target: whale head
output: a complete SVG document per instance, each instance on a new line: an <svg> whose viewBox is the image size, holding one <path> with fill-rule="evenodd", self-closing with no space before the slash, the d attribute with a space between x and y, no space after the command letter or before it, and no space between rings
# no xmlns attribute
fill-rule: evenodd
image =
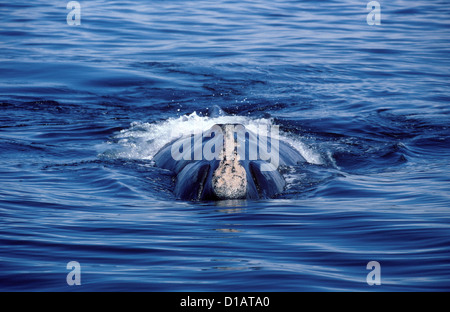
<svg viewBox="0 0 450 312"><path fill-rule="evenodd" d="M292 148L274 138L270 139L270 149L261 147L260 141L267 143L267 138L261 141L259 135L240 124L227 123L215 125L203 133L181 137L165 146L153 158L157 167L171 170L176 176L176 183L174 191L177 198L185 200L216 200L269 198L281 193L285 186L285 180L277 169L279 165L292 165L303 159L301 155Z"/></svg>

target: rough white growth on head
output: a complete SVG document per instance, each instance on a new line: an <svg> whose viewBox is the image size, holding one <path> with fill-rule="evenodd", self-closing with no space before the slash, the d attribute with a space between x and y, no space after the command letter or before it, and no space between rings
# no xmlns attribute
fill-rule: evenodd
<svg viewBox="0 0 450 312"><path fill-rule="evenodd" d="M219 199L241 199L246 197L247 191L247 180L246 171L239 162L240 158L237 152L237 143L234 137L234 125L223 125L222 129L224 136L224 143L223 148L219 157L221 160L218 167L213 174L212 184L214 192Z"/></svg>

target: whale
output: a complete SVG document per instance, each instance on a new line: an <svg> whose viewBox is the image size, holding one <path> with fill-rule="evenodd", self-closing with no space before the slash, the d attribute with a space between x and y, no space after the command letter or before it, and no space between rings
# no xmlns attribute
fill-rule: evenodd
<svg viewBox="0 0 450 312"><path fill-rule="evenodd" d="M282 193L286 186L286 182L279 169L289 166L294 166L305 161L301 154L292 146L283 140L273 131L256 131L239 123L218 123L204 131L190 134L186 134L171 141L163 147L154 155L153 159L155 166L172 172L175 180L174 194L177 199L192 201L209 201L243 199L255 200L272 198ZM225 114L221 109L216 109L210 116L221 116Z"/></svg>

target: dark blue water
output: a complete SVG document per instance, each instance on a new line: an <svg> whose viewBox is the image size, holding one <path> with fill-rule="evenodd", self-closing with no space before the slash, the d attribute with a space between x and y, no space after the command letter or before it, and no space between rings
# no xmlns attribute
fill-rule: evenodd
<svg viewBox="0 0 450 312"><path fill-rule="evenodd" d="M0 290L67 291L141 290L158 291L450 291L450 6L448 1L381 1L381 25L367 25L367 1L225 1L81 1L81 26L68 26L66 1L2 1L0 9ZM250 124L261 120L280 126L284 136L306 155L308 162L284 171L288 186L283 194L272 200L204 203L178 201L172 194L174 183L169 172L153 167L152 156L166 141L169 130L191 128L212 120L205 116L211 105L217 105L233 116ZM81 266L81 286L67 286L68 261L78 261ZM381 285L369 286L366 280L369 261L379 261L381 268Z"/></svg>

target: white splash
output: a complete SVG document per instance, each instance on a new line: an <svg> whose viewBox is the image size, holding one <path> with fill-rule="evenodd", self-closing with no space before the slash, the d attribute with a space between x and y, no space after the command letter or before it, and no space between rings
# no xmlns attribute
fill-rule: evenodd
<svg viewBox="0 0 450 312"><path fill-rule="evenodd" d="M174 140L184 135L206 131L216 124L233 123L239 123L243 125L248 129L256 133L259 126L266 126L270 127L274 122L270 119L253 119L243 116L227 116L213 117L201 116L194 112L192 114L181 116L177 118L170 118L164 121L154 123L138 122L131 123L130 128L122 130L114 136L113 141L99 147L99 152L104 156L115 158L142 160L152 160L153 156L163 147ZM323 164L322 156L319 153L302 142L301 138L293 137L280 131L280 139L291 145L304 157L306 161L312 164Z"/></svg>

